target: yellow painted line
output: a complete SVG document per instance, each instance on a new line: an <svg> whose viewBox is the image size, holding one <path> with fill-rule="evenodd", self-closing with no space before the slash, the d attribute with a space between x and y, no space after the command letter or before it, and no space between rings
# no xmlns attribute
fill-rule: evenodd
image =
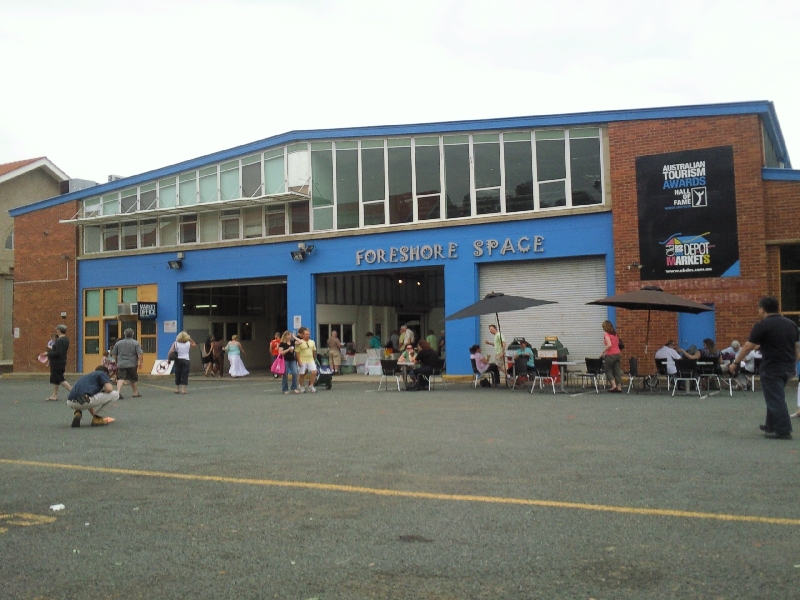
<svg viewBox="0 0 800 600"><path fill-rule="evenodd" d="M261 486L277 487L364 494L390 497L509 505L532 506L640 515L768 524L800 526L800 519L700 512L679 510L644 508L504 497L419 492L334 484L214 476L88 466L20 460L0 459L1 464L71 470L130 476Z"/></svg>

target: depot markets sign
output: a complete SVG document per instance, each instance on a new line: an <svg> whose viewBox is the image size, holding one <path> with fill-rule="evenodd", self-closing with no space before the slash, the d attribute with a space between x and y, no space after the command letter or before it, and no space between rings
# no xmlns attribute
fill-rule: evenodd
<svg viewBox="0 0 800 600"><path fill-rule="evenodd" d="M361 249L355 252L355 261L357 266L364 264L372 265L377 264L400 264L421 262L442 259L458 259L458 244L454 242L444 244L429 244L410 246L404 245L385 248ZM474 257L491 256L496 253L502 256L509 254L525 254L531 252L543 252L544 236L522 236L516 239L506 238L502 241L497 239L475 240L472 245Z"/></svg>

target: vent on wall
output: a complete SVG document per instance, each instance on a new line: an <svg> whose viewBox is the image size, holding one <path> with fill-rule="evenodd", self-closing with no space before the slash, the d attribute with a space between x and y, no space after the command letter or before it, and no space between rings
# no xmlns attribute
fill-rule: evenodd
<svg viewBox="0 0 800 600"><path fill-rule="evenodd" d="M118 303L118 316L138 316L138 303Z"/></svg>

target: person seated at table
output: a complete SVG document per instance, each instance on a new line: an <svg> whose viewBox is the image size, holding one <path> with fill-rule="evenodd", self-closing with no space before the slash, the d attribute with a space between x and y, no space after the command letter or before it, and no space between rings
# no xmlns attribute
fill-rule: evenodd
<svg viewBox="0 0 800 600"><path fill-rule="evenodd" d="M741 346L740 342L737 340L733 340L730 345L730 346L720 351L721 359L729 363L733 361Z"/></svg>
<svg viewBox="0 0 800 600"><path fill-rule="evenodd" d="M734 370L734 377L741 387L746 390L748 387L748 381L750 377L756 375L755 360L763 358L759 348L761 347L757 346L748 353L738 366L739 368Z"/></svg>
<svg viewBox="0 0 800 600"><path fill-rule="evenodd" d="M519 340L518 339L519 347L516 352L516 356L527 356L527 361L526 366L529 373L535 371L534 362L534 356L533 351L527 341L524 338Z"/></svg>
<svg viewBox="0 0 800 600"><path fill-rule="evenodd" d="M686 354L684 350L675 348L676 342L671 339L666 342L666 344L656 352L654 358L665 360L666 371L668 376L672 377L676 375L677 372L675 364L675 360L683 358Z"/></svg>
<svg viewBox="0 0 800 600"><path fill-rule="evenodd" d="M700 350L693 353L685 353L686 357L695 360L701 360L705 362L712 362L714 365L714 374L721 374L720 357L720 353L716 348L714 340L706 337L703 341L703 348Z"/></svg>
<svg viewBox="0 0 800 600"><path fill-rule="evenodd" d="M436 352L425 339L418 342L418 351L415 357L415 361L417 365L413 370L410 375L411 382L413 387L421 388L420 384L423 376L430 376L433 372L434 368L439 365L439 358Z"/></svg>
<svg viewBox="0 0 800 600"><path fill-rule="evenodd" d="M406 344L405 348L398 359L398 365L416 365L416 354L413 343L408 343L410 344Z"/></svg>
<svg viewBox="0 0 800 600"><path fill-rule="evenodd" d="M498 366L494 363L490 363L488 357L480 353L480 345L476 344L469 348L470 355L470 359L475 361L476 370L481 374L490 373L492 378L493 387L499 387L500 376Z"/></svg>

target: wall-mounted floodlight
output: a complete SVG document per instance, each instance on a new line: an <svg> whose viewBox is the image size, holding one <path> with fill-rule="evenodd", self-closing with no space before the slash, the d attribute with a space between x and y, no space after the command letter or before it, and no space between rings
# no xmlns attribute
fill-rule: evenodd
<svg viewBox="0 0 800 600"><path fill-rule="evenodd" d="M314 251L315 246L312 244L307 244L304 242L298 242L298 250L290 252L293 260L301 261L303 260Z"/></svg>
<svg viewBox="0 0 800 600"><path fill-rule="evenodd" d="M170 260L168 261L168 265L170 269L181 269L182 267L182 260L178 259L174 260Z"/></svg>

